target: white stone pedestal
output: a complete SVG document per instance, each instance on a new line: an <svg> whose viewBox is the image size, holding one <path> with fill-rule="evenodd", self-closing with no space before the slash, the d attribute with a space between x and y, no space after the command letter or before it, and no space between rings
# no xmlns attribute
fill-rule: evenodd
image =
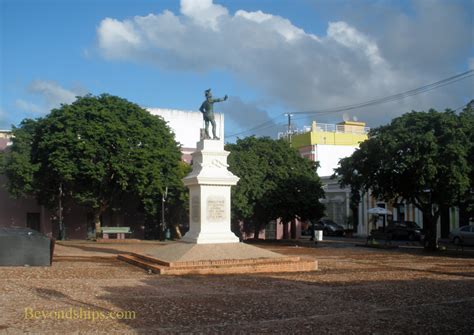
<svg viewBox="0 0 474 335"><path fill-rule="evenodd" d="M227 157L230 153L224 150L224 146L223 139L219 140L202 140L197 143L197 150L192 154L193 158L193 171L183 179L184 184L189 188L190 192L189 209L190 207L190 229L183 238L182 241L200 244L231 243L238 243L239 239L231 230L231 186L236 185L239 179L228 170Z"/></svg>

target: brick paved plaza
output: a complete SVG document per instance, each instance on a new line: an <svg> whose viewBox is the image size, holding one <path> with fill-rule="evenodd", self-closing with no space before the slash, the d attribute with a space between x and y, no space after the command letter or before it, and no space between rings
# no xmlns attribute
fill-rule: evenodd
<svg viewBox="0 0 474 335"><path fill-rule="evenodd" d="M381 250L356 247L350 243L333 240L317 245L298 246L283 244L262 244L258 246L285 254L313 257L319 261L319 271L306 273L203 276L168 276L150 275L141 269L115 259L117 253L126 251L143 252L159 247L159 242L142 242L122 244L99 244L91 242L61 242L56 246L54 266L45 268L0 267L0 333L12 334L25 333L92 333L97 334L156 333L284 333L404 334L409 333L470 334L474 333L474 260L468 252L463 255L448 253L428 255L417 249Z"/></svg>

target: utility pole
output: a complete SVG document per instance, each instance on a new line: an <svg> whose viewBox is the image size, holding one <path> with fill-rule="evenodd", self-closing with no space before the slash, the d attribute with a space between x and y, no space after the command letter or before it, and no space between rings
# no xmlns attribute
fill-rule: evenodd
<svg viewBox="0 0 474 335"><path fill-rule="evenodd" d="M287 135L290 145L291 143L291 137L292 133L291 126L291 118L293 115L294 114L287 113L284 115L288 117L288 122Z"/></svg>
<svg viewBox="0 0 474 335"><path fill-rule="evenodd" d="M165 222L165 204L167 196L168 191L168 187L166 185L165 191L162 195L162 231L161 235L163 236L163 234L166 240L166 236L167 228Z"/></svg>

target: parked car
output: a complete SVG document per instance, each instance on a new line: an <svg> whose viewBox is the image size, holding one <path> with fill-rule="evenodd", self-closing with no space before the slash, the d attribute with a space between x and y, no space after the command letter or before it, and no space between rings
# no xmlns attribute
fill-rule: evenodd
<svg viewBox="0 0 474 335"><path fill-rule="evenodd" d="M421 240L423 236L422 229L416 222L410 221L394 221L388 225L385 230L386 234L391 234L391 239L407 239L411 241L417 240Z"/></svg>
<svg viewBox="0 0 474 335"><path fill-rule="evenodd" d="M317 222L315 230L323 230L323 234L326 235L343 236L344 234L344 228L343 226L336 223L330 219L322 219Z"/></svg>
<svg viewBox="0 0 474 335"><path fill-rule="evenodd" d="M454 244L459 245L463 244L466 245L474 245L474 225L469 225L467 226L463 226L455 229L449 234L449 238Z"/></svg>

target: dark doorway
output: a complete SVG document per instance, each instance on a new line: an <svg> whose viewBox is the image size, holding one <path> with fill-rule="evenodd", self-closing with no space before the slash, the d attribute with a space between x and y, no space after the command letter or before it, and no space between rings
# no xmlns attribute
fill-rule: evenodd
<svg viewBox="0 0 474 335"><path fill-rule="evenodd" d="M40 213L27 213L27 219L26 226L29 228L37 231L40 232Z"/></svg>

